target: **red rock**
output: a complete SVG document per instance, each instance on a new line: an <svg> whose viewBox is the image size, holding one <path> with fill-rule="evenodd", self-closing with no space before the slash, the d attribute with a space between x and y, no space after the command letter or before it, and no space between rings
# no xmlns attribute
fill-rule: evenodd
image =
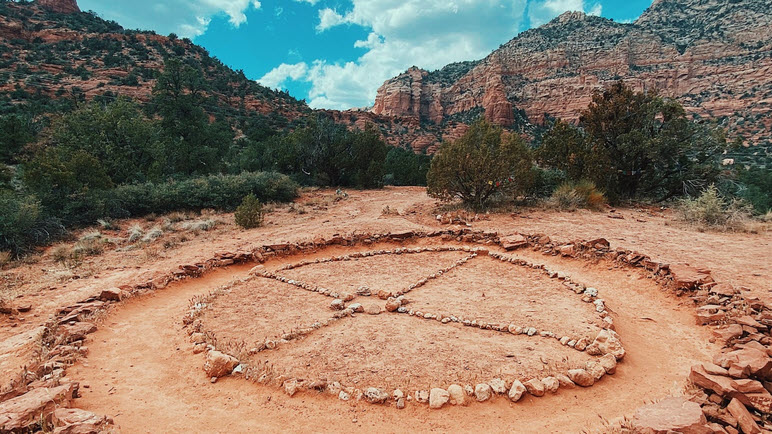
<svg viewBox="0 0 772 434"><path fill-rule="evenodd" d="M119 288L111 288L103 290L100 294L99 299L103 301L121 301L124 295L123 291Z"/></svg>
<svg viewBox="0 0 772 434"><path fill-rule="evenodd" d="M682 397L669 397L657 403L644 406L637 410L632 420L632 424L636 433L655 434L683 433L688 434L708 434L712 432L707 426L707 420L704 415L699 404L689 401Z"/></svg>
<svg viewBox="0 0 772 434"><path fill-rule="evenodd" d="M93 333L98 330L95 324L88 322L78 322L72 325L63 325L59 326L58 332L62 335L64 342L69 343L85 339L86 335Z"/></svg>
<svg viewBox="0 0 772 434"><path fill-rule="evenodd" d="M772 360L765 352L752 348L743 348L726 354L724 357L730 369L730 376L733 372L737 372L736 376L749 375L754 375L763 379L769 379L772 372Z"/></svg>
<svg viewBox="0 0 772 434"><path fill-rule="evenodd" d="M756 434L762 432L745 406L737 399L732 399L727 407L727 409L738 422L738 424L744 434Z"/></svg>
<svg viewBox="0 0 772 434"><path fill-rule="evenodd" d="M0 403L0 432L22 431L26 428L43 420L50 421L52 414L56 408L68 406L74 395L77 386L74 382L59 387L34 389L22 395Z"/></svg>
<svg viewBox="0 0 772 434"><path fill-rule="evenodd" d="M708 283L713 281L712 277L708 274L700 272L697 268L682 264L670 265L670 270L674 280L677 289L696 289L697 286L704 283Z"/></svg>
<svg viewBox="0 0 772 434"><path fill-rule="evenodd" d="M563 246L559 248L560 254L563 256L573 256L575 253L575 246L572 244L568 244L570 245Z"/></svg>
<svg viewBox="0 0 772 434"><path fill-rule="evenodd" d="M594 384L595 380L586 370L582 369L573 369L568 371L568 376L571 381L577 385L584 387L589 387Z"/></svg>
<svg viewBox="0 0 772 434"><path fill-rule="evenodd" d="M508 251L515 250L524 247L528 245L526 238L522 235L518 234L514 234L503 238L500 240L503 248Z"/></svg>
<svg viewBox="0 0 772 434"><path fill-rule="evenodd" d="M54 434L82 434L101 433L106 431L113 423L112 419L105 416L100 416L88 411L75 408L59 408L54 411L52 421L55 428Z"/></svg>
<svg viewBox="0 0 772 434"><path fill-rule="evenodd" d="M708 373L704 365L694 365L691 369L689 376L690 381L703 388L713 391L722 396L726 396L735 390L732 383L732 380L728 377Z"/></svg>
<svg viewBox="0 0 772 434"><path fill-rule="evenodd" d="M54 12L68 14L80 12L80 9L77 4L76 0L37 0L39 5Z"/></svg>
<svg viewBox="0 0 772 434"><path fill-rule="evenodd" d="M718 338L724 341L724 342L728 342L734 339L742 337L743 331L742 327L738 324L732 324L725 327L717 328L713 329L713 334Z"/></svg>

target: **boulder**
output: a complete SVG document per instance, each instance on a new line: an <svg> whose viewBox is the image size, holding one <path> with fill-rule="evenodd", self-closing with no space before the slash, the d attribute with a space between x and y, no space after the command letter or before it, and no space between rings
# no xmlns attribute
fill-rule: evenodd
<svg viewBox="0 0 772 434"><path fill-rule="evenodd" d="M204 370L209 378L219 378L230 374L239 363L237 359L231 356L215 350L212 350L207 353Z"/></svg>
<svg viewBox="0 0 772 434"><path fill-rule="evenodd" d="M53 433L60 434L72 434L101 433L109 430L114 421L106 416L101 416L85 410L74 408L59 408L54 411L52 419L52 423L55 428Z"/></svg>
<svg viewBox="0 0 772 434"><path fill-rule="evenodd" d="M544 383L540 380L534 378L524 383L524 385L530 394L536 397L542 397L545 393L545 387Z"/></svg>
<svg viewBox="0 0 772 434"><path fill-rule="evenodd" d="M587 353L593 355L598 355L613 354L617 360L621 360L625 355L625 351L622 345L618 334L614 330L603 329L598 334L594 341L586 348Z"/></svg>
<svg viewBox="0 0 772 434"><path fill-rule="evenodd" d="M438 409L445 405L449 401L450 397L449 393L447 390L439 388L432 388L430 391L429 404L431 409Z"/></svg>
<svg viewBox="0 0 772 434"><path fill-rule="evenodd" d="M512 385L508 393L508 397L512 402L516 402L520 400L527 390L524 384L519 380L515 380Z"/></svg>
<svg viewBox="0 0 772 434"><path fill-rule="evenodd" d="M24 394L0 403L0 432L17 432L26 431L26 428L36 424L42 420L51 421L53 412L58 408L68 406L71 400L75 398L78 383L69 383L64 385L49 388L45 387L34 389Z"/></svg>
<svg viewBox="0 0 772 434"><path fill-rule="evenodd" d="M637 410L632 420L632 425L635 433L658 434L682 433L687 434L711 434L711 429L706 427L707 421L699 404L689 401L682 397L669 397L657 403L644 406Z"/></svg>
<svg viewBox="0 0 772 434"><path fill-rule="evenodd" d="M762 432L756 423L753 417L744 405L736 398L731 400L727 408L729 412L737 421L741 429L744 434L756 434Z"/></svg>
<svg viewBox="0 0 772 434"><path fill-rule="evenodd" d="M474 391L475 397L478 402L482 402L486 401L491 398L492 394L492 390L489 384L484 383L476 384Z"/></svg>
<svg viewBox="0 0 772 434"><path fill-rule="evenodd" d="M727 372L718 366L708 364L693 365L689 375L689 380L693 382L696 385L714 392L721 396L728 396L734 389L731 378L719 374L722 371Z"/></svg>
<svg viewBox="0 0 772 434"><path fill-rule="evenodd" d="M600 380L606 372L603 366L596 362L591 361L586 363L585 370L593 377L596 382Z"/></svg>
<svg viewBox="0 0 772 434"><path fill-rule="evenodd" d="M389 394L383 390L373 387L365 389L363 397L367 402L375 404L381 404L386 402L389 398Z"/></svg>
<svg viewBox="0 0 772 434"><path fill-rule="evenodd" d="M768 356L766 352L750 347L746 347L741 349L730 352L724 355L722 366L729 368L729 374L738 378L746 377L749 375L754 375L760 378L767 379L772 379L770 375L772 372L772 359Z"/></svg>
<svg viewBox="0 0 772 434"><path fill-rule="evenodd" d="M449 395L449 401L451 405L466 405L466 394L461 386L457 384L453 384L447 388Z"/></svg>
<svg viewBox="0 0 772 434"><path fill-rule="evenodd" d="M589 387L594 384L595 380L586 370L582 369L573 369L568 371L568 376L571 381L577 385L584 387Z"/></svg>

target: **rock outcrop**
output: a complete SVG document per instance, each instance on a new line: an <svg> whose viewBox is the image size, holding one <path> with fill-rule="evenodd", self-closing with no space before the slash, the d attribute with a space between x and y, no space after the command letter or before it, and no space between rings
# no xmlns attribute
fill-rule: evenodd
<svg viewBox="0 0 772 434"><path fill-rule="evenodd" d="M77 0L38 0L38 2L42 7L57 13L61 13L66 14L76 13L81 11L76 1Z"/></svg>
<svg viewBox="0 0 772 434"><path fill-rule="evenodd" d="M430 72L414 67L381 85L371 112L375 114L417 119L440 126L449 122L468 122L482 114L490 121L522 131L532 123L542 123L546 115L576 121L582 109L586 108L594 91L621 79L637 90L657 91L664 96L677 98L694 117L718 119L733 132L741 134L749 143L770 143L772 139L772 45L772 18L765 0L730 2L715 0L663 0L656 2L633 23L618 23L608 19L571 12L562 15L545 25L522 33L480 61L451 64L442 69Z"/></svg>

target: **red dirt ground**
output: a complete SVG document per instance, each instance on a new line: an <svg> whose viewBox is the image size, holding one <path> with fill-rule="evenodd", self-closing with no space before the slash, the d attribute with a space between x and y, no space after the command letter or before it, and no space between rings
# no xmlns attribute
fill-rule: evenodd
<svg viewBox="0 0 772 434"><path fill-rule="evenodd" d="M124 432L383 431L466 431L575 432L582 429L603 430L605 421L628 415L641 405L683 391L690 365L710 360L719 347L710 342L710 327L696 327L693 303L661 291L660 287L632 270L521 251L518 256L570 274L574 279L596 287L607 302L628 354L615 373L589 389L561 390L555 398L526 398L515 405L502 398L490 403L433 411L423 406L409 406L401 412L392 407L342 402L325 395L302 393L292 399L273 386L258 385L236 378L225 378L212 385L202 372L203 355L194 353L180 322L192 297L206 293L236 277L245 277L250 266L229 267L120 304L89 339L90 356L68 370L68 377L81 383L83 397L75 402L79 407L111 416ZM32 354L41 324L58 308L99 293L105 287L142 282L187 263L209 258L213 252L287 241L302 241L338 233L437 230L435 204L421 188L391 188L380 191L351 192L347 201L326 201L334 193L327 191L310 192L298 201L310 211L301 215L286 207L278 207L269 217L267 227L242 232L229 222L152 256L145 249L127 252L111 251L89 259L76 270L66 270L46 255L31 263L2 272L5 288L19 294L14 303L32 303L32 313L0 318L0 371L3 383L14 377ZM667 211L622 209L624 220L608 219L605 213L579 212L526 211L518 215L492 215L490 220L473 223L472 228L502 232L545 233L556 239L607 237L613 246L635 249L665 263L683 262L710 268L717 280L744 286L760 297L770 297L772 233L738 234L699 232L675 222ZM403 215L382 215L381 210L387 205ZM135 222L121 222L122 231Z"/></svg>

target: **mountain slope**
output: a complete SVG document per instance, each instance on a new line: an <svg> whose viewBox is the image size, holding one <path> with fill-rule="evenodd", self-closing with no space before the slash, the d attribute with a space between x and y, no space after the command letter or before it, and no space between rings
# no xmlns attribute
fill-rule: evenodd
<svg viewBox="0 0 772 434"><path fill-rule="evenodd" d="M96 98L113 99L118 95L126 95L142 102L150 101L153 86L167 59L175 59L204 73L201 88L207 99L204 108L210 116L237 119L257 115L264 115L274 127L281 127L311 111L303 101L299 101L283 92L268 89L245 77L242 72L230 69L189 40L157 35L153 32L126 30L116 23L79 10L75 0L42 0L32 3L18 3L6 0L0 0L0 114L12 112L22 104L36 114L66 111L74 102Z"/></svg>
<svg viewBox="0 0 772 434"><path fill-rule="evenodd" d="M530 122L543 123L545 116L576 120L581 109L586 107L594 90L621 79L638 90L654 90L665 96L676 97L694 117L717 119L749 144L772 145L772 15L765 0L722 1L718 0L658 0L633 23L626 24L579 13L566 13L545 25L522 33L480 61L454 64L434 72L413 68L382 84L371 112L381 115L418 118L421 122L439 125L452 121L467 121L482 113L490 120L502 125L520 128Z"/></svg>

